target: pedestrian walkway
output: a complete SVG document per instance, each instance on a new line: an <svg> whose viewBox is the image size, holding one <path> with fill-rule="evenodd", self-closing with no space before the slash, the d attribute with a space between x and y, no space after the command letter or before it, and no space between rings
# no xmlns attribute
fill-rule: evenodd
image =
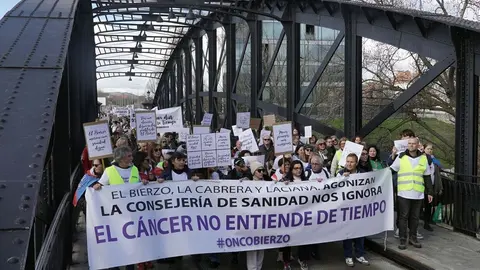
<svg viewBox="0 0 480 270"><path fill-rule="evenodd" d="M344 264L343 251L341 243L329 243L319 245L319 251L320 259L310 262L310 270L323 269L327 269L336 270L349 268ZM77 231L75 235L74 240L72 259L72 265L68 268L71 270L88 270L88 260L86 244L86 239L84 217L82 213L77 224ZM395 270L406 269L385 258L380 255L367 250L366 258L370 261L371 265L369 266L356 265L354 269L382 270L386 269L391 270ZM239 265L231 265L230 260L231 256L228 254L223 254L220 257L221 266L217 270L246 270L244 253L241 253L239 259ZM181 265L176 265L176 269L183 270L210 269L205 259L199 265L195 264L191 256L185 256ZM282 264L276 261L277 254L275 250L269 250L265 255L263 270L269 270L282 269ZM171 269L167 264L155 264L155 270L164 270ZM301 269L297 263L292 263L292 270L296 270Z"/></svg>
<svg viewBox="0 0 480 270"><path fill-rule="evenodd" d="M438 226L433 226L435 231L431 232L420 230L420 232L425 238L419 242L424 246L420 249L415 248L409 244L407 250L398 250L399 240L393 237L394 232L389 232L387 240L387 250L383 254L388 258L406 263L416 269L455 270L480 269L480 240L470 236L452 231ZM383 251L384 243L384 234L380 234L369 238L367 245L379 252Z"/></svg>

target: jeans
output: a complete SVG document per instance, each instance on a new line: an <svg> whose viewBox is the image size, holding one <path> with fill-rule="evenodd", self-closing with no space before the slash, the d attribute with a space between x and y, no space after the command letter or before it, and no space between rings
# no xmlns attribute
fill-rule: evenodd
<svg viewBox="0 0 480 270"><path fill-rule="evenodd" d="M407 240L407 230L409 229L410 240L417 240L417 231L419 220L420 213L422 205L423 200L418 200L408 199L400 197L397 197L399 209L398 215L399 227L399 234L400 240Z"/></svg>
<svg viewBox="0 0 480 270"><path fill-rule="evenodd" d="M246 254L246 259L247 269L250 270L261 270L262 268L263 261L264 257L264 250L254 250L252 251L247 251Z"/></svg>
<svg viewBox="0 0 480 270"><path fill-rule="evenodd" d="M344 257L347 258L353 258L353 249L352 244L356 245L355 246L355 254L356 258L358 258L364 256L364 237L360 237L362 238L349 239L343 240Z"/></svg>
<svg viewBox="0 0 480 270"><path fill-rule="evenodd" d="M312 245L304 245L298 247L298 259L303 262L304 261L308 261L310 258L310 256ZM282 252L283 256L283 260L285 263L289 263L291 258L291 247L284 247L279 250Z"/></svg>

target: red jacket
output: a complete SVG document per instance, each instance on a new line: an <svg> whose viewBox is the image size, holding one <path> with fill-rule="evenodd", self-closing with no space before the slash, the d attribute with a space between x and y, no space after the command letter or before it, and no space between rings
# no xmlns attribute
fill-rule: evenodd
<svg viewBox="0 0 480 270"><path fill-rule="evenodd" d="M89 159L88 150L86 146L82 152L81 159L83 169L86 174L92 167L93 166L91 161Z"/></svg>

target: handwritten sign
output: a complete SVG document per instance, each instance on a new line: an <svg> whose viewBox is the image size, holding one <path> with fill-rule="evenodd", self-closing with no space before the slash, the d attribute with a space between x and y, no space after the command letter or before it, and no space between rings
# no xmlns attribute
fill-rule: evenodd
<svg viewBox="0 0 480 270"><path fill-rule="evenodd" d="M220 131L220 133L226 133L230 134L231 132L231 130L223 128L221 128Z"/></svg>
<svg viewBox="0 0 480 270"><path fill-rule="evenodd" d="M130 112L129 108L121 107L115 107L114 110L115 115L117 115L119 117L126 117L130 116Z"/></svg>
<svg viewBox="0 0 480 270"><path fill-rule="evenodd" d="M274 115L264 115L263 117L264 127L267 126L273 126L276 122L276 116Z"/></svg>
<svg viewBox="0 0 480 270"><path fill-rule="evenodd" d="M210 133L210 127L208 126L193 126L193 134L197 134L198 135L202 134L206 134Z"/></svg>
<svg viewBox="0 0 480 270"><path fill-rule="evenodd" d="M353 153L357 155L358 160L360 160L360 157L364 147L363 145L354 143L349 141L347 141L344 148L342 152L342 155L339 161L339 165L341 166L345 166L346 161L346 157L351 153Z"/></svg>
<svg viewBox="0 0 480 270"><path fill-rule="evenodd" d="M203 168L207 168L216 167L217 165L217 155L216 150L209 150L207 151L202 151L202 154Z"/></svg>
<svg viewBox="0 0 480 270"><path fill-rule="evenodd" d="M182 108L180 107L172 107L174 108L170 108L159 110L155 110L157 127L157 132L159 133L172 132L176 132L176 129L181 128L183 128L183 123Z"/></svg>
<svg viewBox="0 0 480 270"><path fill-rule="evenodd" d="M202 152L200 151L196 152L188 152L187 159L187 163L189 168L191 169L195 169L202 168L203 164L202 163Z"/></svg>
<svg viewBox="0 0 480 270"><path fill-rule="evenodd" d="M397 150L397 154L398 154L407 150L408 146L408 139L406 140L396 140L394 141L394 145Z"/></svg>
<svg viewBox="0 0 480 270"><path fill-rule="evenodd" d="M230 149L219 149L216 151L217 155L217 166L219 167L226 166L230 166L231 164L231 153Z"/></svg>
<svg viewBox="0 0 480 270"><path fill-rule="evenodd" d="M243 128L248 129L250 126L250 112L238 112L236 116L236 126L240 128Z"/></svg>
<svg viewBox="0 0 480 270"><path fill-rule="evenodd" d="M230 134L228 133L216 133L216 149L226 149L230 150L231 146Z"/></svg>
<svg viewBox="0 0 480 270"><path fill-rule="evenodd" d="M109 126L107 121L100 121L96 122L86 123L83 124L85 136L87 144L87 148L90 160L102 158L109 157L113 156L113 151L111 139Z"/></svg>
<svg viewBox="0 0 480 270"><path fill-rule="evenodd" d="M239 140L241 141L242 145L241 149L243 150L247 150L253 153L259 151L259 149L257 143L253 134L252 130L249 128L241 133L239 136Z"/></svg>
<svg viewBox="0 0 480 270"><path fill-rule="evenodd" d="M201 122L202 126L210 126L213 118L213 114L209 113L205 113L203 117L203 120Z"/></svg>
<svg viewBox="0 0 480 270"><path fill-rule="evenodd" d="M191 152L200 151L202 150L201 145L201 135L187 135L186 146L187 144L187 151L189 155L190 153Z"/></svg>
<svg viewBox="0 0 480 270"><path fill-rule="evenodd" d="M211 150L215 150L216 148L216 134L214 133L211 133L207 134L202 134L201 137L202 147L201 145L202 151Z"/></svg>
<svg viewBox="0 0 480 270"><path fill-rule="evenodd" d="M291 122L288 122L283 124L273 125L274 145L275 153L276 155L281 154L292 153L292 127Z"/></svg>
<svg viewBox="0 0 480 270"><path fill-rule="evenodd" d="M156 115L155 112L147 111L139 111L135 113L135 121L137 126L136 128L137 138L137 142L141 142L156 141L157 137Z"/></svg>

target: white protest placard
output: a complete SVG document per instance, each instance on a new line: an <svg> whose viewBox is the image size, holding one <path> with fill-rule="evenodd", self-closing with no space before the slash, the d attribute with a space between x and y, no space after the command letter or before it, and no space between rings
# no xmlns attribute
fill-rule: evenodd
<svg viewBox="0 0 480 270"><path fill-rule="evenodd" d="M408 146L408 139L404 140L396 140L394 141L394 145L397 150L397 154L398 154L407 150Z"/></svg>
<svg viewBox="0 0 480 270"><path fill-rule="evenodd" d="M393 191L391 173L388 168L377 171L359 174L351 174L348 178L338 177L327 179L321 182L313 181L305 181L280 186L271 181L241 181L236 180L220 181L199 180L195 181L168 181L164 183L108 185L97 191L89 187L86 192L87 218L86 230L88 250L89 269L103 269L166 258L196 254L228 253L255 250L275 249L286 246L298 246L332 242L374 235L394 229Z"/></svg>
<svg viewBox="0 0 480 270"><path fill-rule="evenodd" d="M213 118L213 114L209 113L205 113L203 117L203 120L201 122L202 126L210 126Z"/></svg>
<svg viewBox="0 0 480 270"><path fill-rule="evenodd" d="M243 128L248 129L250 126L250 112L238 112L236 116L236 126L240 128Z"/></svg>
<svg viewBox="0 0 480 270"><path fill-rule="evenodd" d="M235 125L231 127L233 128L232 129L234 136L239 136L243 131L243 129Z"/></svg>
<svg viewBox="0 0 480 270"><path fill-rule="evenodd" d="M180 128L176 131L178 134L180 143L181 142L186 142L187 140L187 136L190 135L190 129L188 128Z"/></svg>
<svg viewBox="0 0 480 270"><path fill-rule="evenodd" d="M201 143L202 141L201 147L202 151L213 150L217 149L216 148L216 133L210 133L206 134L201 134Z"/></svg>
<svg viewBox="0 0 480 270"><path fill-rule="evenodd" d="M269 130L262 129L260 133L259 146L262 145L263 145L263 140L264 136L269 135L267 136L271 135L271 131Z"/></svg>
<svg viewBox="0 0 480 270"><path fill-rule="evenodd" d="M118 116L119 117L129 117L130 115L130 109L126 107L115 107L114 110L114 114Z"/></svg>
<svg viewBox="0 0 480 270"><path fill-rule="evenodd" d="M134 109L130 109L130 128L136 128L136 116L135 111Z"/></svg>
<svg viewBox="0 0 480 270"><path fill-rule="evenodd" d="M241 142L242 143L241 150L247 150L251 152L252 153L259 151L259 149L255 138L251 129L250 128L244 131L239 135L239 139Z"/></svg>
<svg viewBox="0 0 480 270"><path fill-rule="evenodd" d="M220 131L220 133L229 133L230 135L231 131L231 130L223 128L221 128Z"/></svg>
<svg viewBox="0 0 480 270"><path fill-rule="evenodd" d="M172 132L176 132L176 129L181 128L183 128L183 121L182 108L180 107L173 107L171 108L163 109L159 110L155 110L157 121L157 132L159 133Z"/></svg>
<svg viewBox="0 0 480 270"><path fill-rule="evenodd" d="M346 161L346 157L351 153L353 153L357 155L358 160L360 160L360 157L364 147L363 145L354 143L350 141L347 141L344 148L342 152L342 155L340 159L339 164L341 166L345 166Z"/></svg>
<svg viewBox="0 0 480 270"><path fill-rule="evenodd" d="M210 127L208 126L193 126L193 134L199 135L202 134L206 134L210 133Z"/></svg>
<svg viewBox="0 0 480 270"><path fill-rule="evenodd" d="M305 126L304 129L304 137L307 138L313 137L312 136L312 126Z"/></svg>
<svg viewBox="0 0 480 270"><path fill-rule="evenodd" d="M217 149L217 165L218 167L229 166L231 165L231 150L229 149Z"/></svg>
<svg viewBox="0 0 480 270"><path fill-rule="evenodd" d="M188 152L187 157L187 162L188 168L193 169L195 169L202 168L203 164L202 159L202 152L200 151L196 151L198 152Z"/></svg>
<svg viewBox="0 0 480 270"><path fill-rule="evenodd" d="M90 160L104 158L113 156L113 151L111 139L109 126L107 121L99 121L97 122L84 123L83 125L85 137L87 144L88 155Z"/></svg>
<svg viewBox="0 0 480 270"><path fill-rule="evenodd" d="M205 168L209 168L216 167L217 165L217 155L216 150L208 150L206 151L202 151L202 163L203 161L202 167Z"/></svg>
<svg viewBox="0 0 480 270"><path fill-rule="evenodd" d="M186 145L187 147L187 153L191 152L200 151L202 150L201 145L201 135L187 135Z"/></svg>
<svg viewBox="0 0 480 270"><path fill-rule="evenodd" d="M157 137L156 115L155 112L149 111L136 111L135 114L135 121L137 126L136 129L137 138L137 142L143 142L156 141Z"/></svg>
<svg viewBox="0 0 480 270"><path fill-rule="evenodd" d="M230 134L228 133L216 133L216 149L226 149L230 150L231 146Z"/></svg>
<svg viewBox="0 0 480 270"><path fill-rule="evenodd" d="M291 122L281 124L273 125L273 129L274 145L275 153L276 155L283 154L289 154L293 152L292 149L292 142L293 138L292 133L292 127Z"/></svg>
<svg viewBox="0 0 480 270"><path fill-rule="evenodd" d="M245 160L245 164L246 163L248 167L250 163L254 161L258 162L263 165L265 164L265 155L259 155L257 156L247 156L241 157Z"/></svg>

